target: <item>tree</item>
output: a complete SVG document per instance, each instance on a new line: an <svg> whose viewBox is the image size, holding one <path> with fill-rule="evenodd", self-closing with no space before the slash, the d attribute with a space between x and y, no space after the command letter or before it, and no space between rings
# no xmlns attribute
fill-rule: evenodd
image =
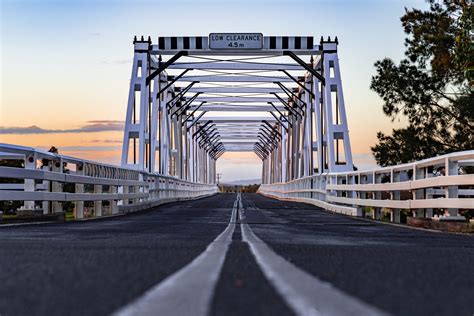
<svg viewBox="0 0 474 316"><path fill-rule="evenodd" d="M473 33L473 5L471 0L428 0L430 10L422 11L417 9L407 10L401 20L404 30L407 35L405 42L406 50L404 59L397 65L392 60L387 58L375 63L376 75L372 77L371 89L378 93L384 102L383 112L393 120L400 115L406 116L408 120L408 127L393 130L392 135L386 135L380 131L377 135L378 144L371 148L377 162L383 166L408 162L450 152L472 149L474 145L474 94L472 87L474 76L473 68L474 64Z"/></svg>

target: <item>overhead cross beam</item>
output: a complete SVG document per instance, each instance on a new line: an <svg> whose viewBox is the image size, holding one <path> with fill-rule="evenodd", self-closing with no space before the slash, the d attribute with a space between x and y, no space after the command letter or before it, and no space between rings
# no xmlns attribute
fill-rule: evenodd
<svg viewBox="0 0 474 316"><path fill-rule="evenodd" d="M192 82L186 87L178 92L178 94L174 96L171 100L167 102L167 106L170 108L186 93L189 91L194 84L199 83L197 82ZM175 102L173 101L178 100ZM169 105L172 104L171 106Z"/></svg>
<svg viewBox="0 0 474 316"><path fill-rule="evenodd" d="M187 56L189 52L185 51L179 51L179 52L163 64L160 63L159 68L152 72L146 79L146 85L148 86L153 79L165 70L182 56Z"/></svg>
<svg viewBox="0 0 474 316"><path fill-rule="evenodd" d="M325 82L325 78L319 73L314 69L307 64L297 56L294 52L290 51L284 51L283 54L289 56L304 68L314 76L319 79L322 83L324 86Z"/></svg>
<svg viewBox="0 0 474 316"><path fill-rule="evenodd" d="M300 81L295 78L285 70L280 70L284 73L292 80L297 84L303 89L309 93L314 99L315 96L316 95L303 84ZM280 79L278 82L282 82Z"/></svg>
<svg viewBox="0 0 474 316"><path fill-rule="evenodd" d="M292 63L288 64L280 63L270 63L248 62L226 61L228 62L187 62L171 64L169 66L170 69L187 69L189 68L195 70L237 70L241 71L250 70L267 70L278 71L283 69L291 71L304 71L305 67L302 65ZM307 67L312 68L307 65L305 66Z"/></svg>
<svg viewBox="0 0 474 316"><path fill-rule="evenodd" d="M202 105L206 103L204 100L203 102L199 103L201 104L197 106L192 112L192 113L187 116L184 121L188 121L189 118L193 116L196 111L199 110L199 109ZM202 115L205 115L203 114L207 112L203 112L198 118L198 119L202 117Z"/></svg>
<svg viewBox="0 0 474 316"><path fill-rule="evenodd" d="M181 115L189 108L191 103L202 93L198 92L192 97L188 100L171 114L171 116L175 115L179 116ZM185 109L178 114L177 114L181 109Z"/></svg>
<svg viewBox="0 0 474 316"><path fill-rule="evenodd" d="M193 138L200 132L210 124L214 122L211 120L207 121L204 125L200 126L199 126L197 131L193 133L192 138Z"/></svg>
<svg viewBox="0 0 474 316"><path fill-rule="evenodd" d="M306 106L306 102L305 102L296 94L288 88L279 82L274 82L286 93L290 100L292 97L297 99L301 102ZM295 99L294 101L296 101Z"/></svg>
<svg viewBox="0 0 474 316"><path fill-rule="evenodd" d="M296 109L294 109L284 100L281 97L276 94L274 94L280 102L284 105L286 109L294 115L298 115L296 116L302 117L301 112L300 114L298 110L294 111Z"/></svg>
<svg viewBox="0 0 474 316"><path fill-rule="evenodd" d="M171 79L171 81L157 93L157 99L161 93L165 91L178 80L186 73L193 69L186 69L179 75ZM194 81L196 81L195 79Z"/></svg>
<svg viewBox="0 0 474 316"><path fill-rule="evenodd" d="M284 125L283 121L276 116L273 112L269 111L270 114L275 117L275 118L286 131L288 132L288 128Z"/></svg>
<svg viewBox="0 0 474 316"><path fill-rule="evenodd" d="M277 107L271 102L268 102L268 104L269 104L279 113L281 117L283 117L286 122L288 123L291 128L292 126L292 124L283 113L281 113Z"/></svg>
<svg viewBox="0 0 474 316"><path fill-rule="evenodd" d="M202 117L203 116L208 112L203 111L205 112L203 112L196 118L195 118L187 128L188 128L188 130L192 128ZM185 120L188 121L188 119Z"/></svg>

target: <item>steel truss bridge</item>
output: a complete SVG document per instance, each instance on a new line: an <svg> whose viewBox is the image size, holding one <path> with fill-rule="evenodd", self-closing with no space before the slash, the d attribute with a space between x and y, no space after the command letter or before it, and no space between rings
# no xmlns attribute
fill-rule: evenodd
<svg viewBox="0 0 474 316"><path fill-rule="evenodd" d="M0 213L0 315L430 315L469 315L474 309L472 297L473 274L467 269L474 260L473 236L419 230L381 221L400 222L407 214L415 224L445 225L462 233L472 227L461 213L474 208L474 151L458 152L400 165L357 171L353 164L338 54L338 38L321 38L317 44L311 36L265 36L258 34L212 34L208 37L159 37L156 42L142 37L133 40L133 60L125 121L121 167L10 144L0 144L0 206L17 211L16 219L41 221L34 224L2 223L12 215ZM216 162L224 152L254 152L262 161L262 183L257 194L217 194ZM54 219L61 223L43 224Z"/></svg>
<svg viewBox="0 0 474 316"><path fill-rule="evenodd" d="M134 40L135 51L132 70L122 155L122 166L168 175L195 182L212 182L215 178L215 162L225 151L254 151L263 162L263 183L283 182L311 175L315 172L342 171L353 171L353 166L337 52L337 38L322 40L318 45L313 45L313 37L264 37L262 49L210 49L208 37L160 37L157 45L143 38Z"/></svg>
<svg viewBox="0 0 474 316"><path fill-rule="evenodd" d="M432 217L435 209L446 209L451 219L458 218L459 209L474 209L473 175L465 172L473 165L474 151L460 152L408 164L366 171L354 170L338 55L338 38L321 38L317 44L311 36L269 36L250 34L260 40L256 44L243 41L213 44L211 37L159 37L155 44L150 37L133 38L134 52L126 114L121 167L43 152L37 149L4 144L0 148L3 159L18 159L24 161L22 169L0 166L0 178L20 179L23 183L0 184L0 200L24 200L22 210L49 213L62 212L62 203L69 201L75 202L74 215L78 220L84 217L84 203L94 202L92 214L99 216L146 208L170 199L191 198L216 192L216 160L225 152L253 151L262 161L262 184L259 193L282 199L307 202L329 210L355 216L370 216L380 220L383 208L389 211L391 221L400 222L400 210L411 210L415 217ZM66 183L75 185L70 193L63 190ZM213 34L216 39L224 39L227 34ZM103 212L103 201L108 201L107 211Z"/></svg>

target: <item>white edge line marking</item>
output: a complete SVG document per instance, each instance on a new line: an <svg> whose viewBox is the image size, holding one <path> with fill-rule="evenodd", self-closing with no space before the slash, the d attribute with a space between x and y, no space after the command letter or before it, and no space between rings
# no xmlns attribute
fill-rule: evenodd
<svg viewBox="0 0 474 316"><path fill-rule="evenodd" d="M248 224L241 223L242 236L242 240L248 243L253 254L262 271L266 277L289 306L298 315L363 315L367 316L372 315L388 315L387 313L369 305L366 303L339 290L329 283L321 280L300 269L277 254L267 246L268 245L255 235Z"/></svg>
<svg viewBox="0 0 474 316"><path fill-rule="evenodd" d="M215 286L218 280L229 246L232 241L232 237L235 227L235 223L237 212L237 200L235 200L230 222L224 231L207 247L205 251L184 267L168 277L144 293L142 296L114 313L115 316L146 315L207 315L209 311L210 305L213 295Z"/></svg>

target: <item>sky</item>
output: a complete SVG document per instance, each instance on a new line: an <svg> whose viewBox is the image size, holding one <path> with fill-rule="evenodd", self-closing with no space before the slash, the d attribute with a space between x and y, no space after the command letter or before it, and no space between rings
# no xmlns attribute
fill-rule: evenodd
<svg viewBox="0 0 474 316"><path fill-rule="evenodd" d="M339 44L338 49L351 142L355 164L360 168L370 167L375 164L369 148L375 144L377 131L389 132L405 123L402 117L393 121L382 113L382 100L369 88L371 78L375 73L374 62L386 57L399 61L404 53L404 35L400 21L406 7L426 8L424 0L243 0L239 1L209 0L192 1L178 0L169 1L71 0L0 0L0 34L0 142L43 148L57 146L62 154L119 164L130 73L133 55L132 36L151 36L153 40L160 36L205 36L213 32L257 32L265 35L324 36L338 36ZM261 161L252 153L226 153L218 160L218 172L222 173L222 181L261 178Z"/></svg>

